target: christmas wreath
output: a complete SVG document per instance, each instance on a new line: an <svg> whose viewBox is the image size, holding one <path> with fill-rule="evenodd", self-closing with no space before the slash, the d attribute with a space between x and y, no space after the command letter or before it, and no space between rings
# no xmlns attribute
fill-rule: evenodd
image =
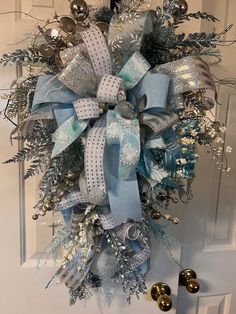
<svg viewBox="0 0 236 314"><path fill-rule="evenodd" d="M61 245L65 250L65 257L61 266L47 285L63 282L69 289L71 304L90 295L92 288L100 287L112 291L111 287L120 284L128 297L147 293L145 278L150 269L150 253L156 248L152 245L151 234L158 241L169 241L162 221L178 224L179 220L169 214L168 210L172 203L187 202L192 199L191 183L194 179L198 145L205 145L222 172L229 172L226 155L232 148L222 146L225 127L221 122L210 118L207 113L218 104L215 81L208 64L203 57L208 56L219 62L220 58L217 47L224 42L223 36L230 27L221 33L209 32L184 34L178 31L181 24L192 19L202 19L217 23L217 18L204 12L187 13L187 3L183 0L165 0L162 9L139 11L141 0L120 0L112 11L108 6L90 10L83 0L74 0L70 2L71 16L55 16L37 29L29 48L17 50L2 56L0 63L5 66L11 63L28 64L29 72L26 78L14 82L4 114L16 126L10 136L23 144L22 150L5 163L33 161L25 173L25 179L42 172L42 177L38 187L38 202L32 217L35 221L50 212L61 212L65 224L58 229L47 249L49 253L56 255ZM34 74L31 70L36 65L41 73ZM172 308L169 300L166 308Z"/></svg>

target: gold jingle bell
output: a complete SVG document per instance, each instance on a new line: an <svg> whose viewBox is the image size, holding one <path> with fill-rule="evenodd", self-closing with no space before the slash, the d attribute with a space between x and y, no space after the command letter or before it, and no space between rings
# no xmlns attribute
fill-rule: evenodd
<svg viewBox="0 0 236 314"><path fill-rule="evenodd" d="M160 297L157 302L158 305L161 311L167 312L168 311L172 308L172 301L170 297L166 295L165 295L161 297Z"/></svg>
<svg viewBox="0 0 236 314"><path fill-rule="evenodd" d="M33 220L37 220L39 216L38 214L33 214L32 218Z"/></svg>
<svg viewBox="0 0 236 314"><path fill-rule="evenodd" d="M156 211L152 211L151 214L152 219L154 220L158 220L162 217L161 216L160 212Z"/></svg>
<svg viewBox="0 0 236 314"><path fill-rule="evenodd" d="M160 282L155 284L151 287L151 296L153 300L157 302L157 304L161 311L167 312L168 311L172 308L172 301L170 297L171 293L171 290L167 284Z"/></svg>
<svg viewBox="0 0 236 314"><path fill-rule="evenodd" d="M184 270L180 272L179 277L179 283L181 286L185 286L188 292L189 292L192 294L193 294L197 293L200 289L200 285L198 281L197 280L197 275L195 271L191 269L184 269Z"/></svg>
<svg viewBox="0 0 236 314"><path fill-rule="evenodd" d="M190 279L187 283L186 285L186 289L192 294L194 294L198 292L200 288L200 286L196 279Z"/></svg>

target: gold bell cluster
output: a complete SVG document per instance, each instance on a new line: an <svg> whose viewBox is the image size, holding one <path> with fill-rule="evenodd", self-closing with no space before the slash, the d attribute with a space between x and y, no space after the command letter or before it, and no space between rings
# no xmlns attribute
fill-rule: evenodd
<svg viewBox="0 0 236 314"><path fill-rule="evenodd" d="M180 272L179 277L179 285L181 286L185 286L188 292L192 294L193 294L197 293L200 289L200 285L198 281L197 280L197 275L195 271L191 269L184 269L184 270Z"/></svg>
<svg viewBox="0 0 236 314"><path fill-rule="evenodd" d="M171 294L171 290L169 286L165 283L161 282L158 282L151 287L151 296L153 300L157 302L157 305L161 311L167 312L167 311L171 310L172 306L172 300L170 296Z"/></svg>
<svg viewBox="0 0 236 314"><path fill-rule="evenodd" d="M166 312L171 310L173 305L171 297L171 290L169 286L165 283L161 282L157 282L159 283L156 283L152 286L150 291L151 297L157 304L157 305L161 311ZM187 268L182 270L179 275L179 285L181 286L185 286L188 292L192 294L194 294L198 292L200 288L200 284L197 280L197 275L195 271L191 269Z"/></svg>

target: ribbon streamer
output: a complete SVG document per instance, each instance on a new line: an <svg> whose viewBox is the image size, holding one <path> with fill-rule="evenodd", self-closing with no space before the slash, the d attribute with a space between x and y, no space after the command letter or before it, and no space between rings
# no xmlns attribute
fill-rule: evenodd
<svg viewBox="0 0 236 314"><path fill-rule="evenodd" d="M199 57L195 57L189 56L176 61L163 64L154 68L153 73L163 73L168 75L171 79L170 93L172 94L171 101L173 107L178 107L178 100L181 104L181 94L190 91L195 91L199 89L206 89L208 92L208 96L206 102L213 103L214 105L214 98L216 98L216 90L215 83L211 74L208 64Z"/></svg>
<svg viewBox="0 0 236 314"><path fill-rule="evenodd" d="M53 277L49 282L46 287L47 288L54 284L57 284L61 282L64 282L66 286L70 289L74 290L80 286L87 274L89 270L94 256L94 252L93 247L91 244L90 246L86 246L78 249L76 254L75 255L72 259L61 266Z"/></svg>
<svg viewBox="0 0 236 314"><path fill-rule="evenodd" d="M123 66L132 55L136 51L140 50L144 34L152 32L153 28L153 18L151 12L131 12L129 13L125 13L118 15L114 15L110 23L108 36L112 59L113 71L117 74Z"/></svg>
<svg viewBox="0 0 236 314"><path fill-rule="evenodd" d="M143 239L143 237L136 223L127 223L123 224L117 228L117 235L120 240L125 246L129 245L134 251L135 253L130 259L130 263L132 268L134 269L141 266L142 265L141 269L143 274L148 270L148 267L147 262L150 256L150 248L148 244Z"/></svg>
<svg viewBox="0 0 236 314"><path fill-rule="evenodd" d="M85 154L85 173L87 185L88 197L89 202L97 205L103 203L106 197L106 188L104 174L103 159L105 147L106 135L106 118L104 115L101 119L96 122L93 128L89 131L86 143Z"/></svg>

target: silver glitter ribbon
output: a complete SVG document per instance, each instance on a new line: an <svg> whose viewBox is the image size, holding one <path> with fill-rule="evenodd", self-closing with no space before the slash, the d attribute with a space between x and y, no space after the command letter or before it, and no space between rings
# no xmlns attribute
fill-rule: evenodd
<svg viewBox="0 0 236 314"><path fill-rule="evenodd" d="M109 40L109 47L111 52L113 69L116 74L127 61L133 53L134 51L138 51L140 50L144 34L152 32L153 28L153 19L152 15L149 11L147 12L133 12L125 13L118 15L114 15L110 23L108 36Z"/></svg>
<svg viewBox="0 0 236 314"><path fill-rule="evenodd" d="M166 74L171 78L169 92L170 98L168 108L169 112L158 114L140 113L140 123L146 126L146 135L149 139L157 136L164 130L175 124L178 120L178 114L174 113L176 111L184 109L183 98L183 93L191 91L196 92L196 90L205 90L205 96L206 94L205 102L209 104L210 108L214 103L214 99L216 96L216 88L208 64L198 57L192 57L190 56L183 59L157 66L151 71L154 73Z"/></svg>
<svg viewBox="0 0 236 314"><path fill-rule="evenodd" d="M84 217L84 215L79 214L81 213L77 213L73 211L72 210L71 221L71 233L74 235L78 235L78 234L80 230L79 223L81 223L81 216Z"/></svg>
<svg viewBox="0 0 236 314"><path fill-rule="evenodd" d="M182 106L181 99L181 95L186 92L200 90L202 89L207 91L208 93L207 97L209 102L214 103L214 99L216 96L216 88L214 80L210 72L209 65L205 62L199 57L195 57L189 56L173 62L171 62L154 67L153 73L163 73L168 75L171 79L170 94L172 95L171 102L172 107L178 108L178 103L180 103L180 107Z"/></svg>
<svg viewBox="0 0 236 314"><path fill-rule="evenodd" d="M87 245L81 248L77 248L76 252L71 258L71 260L67 261L65 264L60 267L56 273L49 282L46 287L47 288L54 284L58 284L59 283L64 282L67 287L68 288L74 290L80 286L87 274L90 268L94 255L94 250L93 245Z"/></svg>
<svg viewBox="0 0 236 314"><path fill-rule="evenodd" d="M146 137L150 139L150 138L154 138L159 135L160 135L161 132L175 124L179 119L179 116L175 113L167 113L155 114L141 113L140 116L140 123L146 126Z"/></svg>
<svg viewBox="0 0 236 314"><path fill-rule="evenodd" d="M80 96L94 96L97 87L97 83L95 74L92 66L89 60L83 56L80 52L78 52L58 77L58 81L59 80L66 86Z"/></svg>
<svg viewBox="0 0 236 314"><path fill-rule="evenodd" d="M125 245L131 245L132 250L133 249L131 244L126 243L131 241L136 241L142 249L141 249L130 258L130 262L131 266L133 269L138 267L144 263L149 259L150 255L150 247L144 239L136 223L127 223L123 224L116 229L117 235L120 240Z"/></svg>
<svg viewBox="0 0 236 314"><path fill-rule="evenodd" d="M172 85L171 89L173 94L180 94L189 91L193 90L209 88L210 89L215 90L215 84L211 74L210 75L210 70L208 64L198 57L193 57L189 56L176 61L163 64L154 68L153 73L162 73L166 74L171 77L172 81Z"/></svg>

